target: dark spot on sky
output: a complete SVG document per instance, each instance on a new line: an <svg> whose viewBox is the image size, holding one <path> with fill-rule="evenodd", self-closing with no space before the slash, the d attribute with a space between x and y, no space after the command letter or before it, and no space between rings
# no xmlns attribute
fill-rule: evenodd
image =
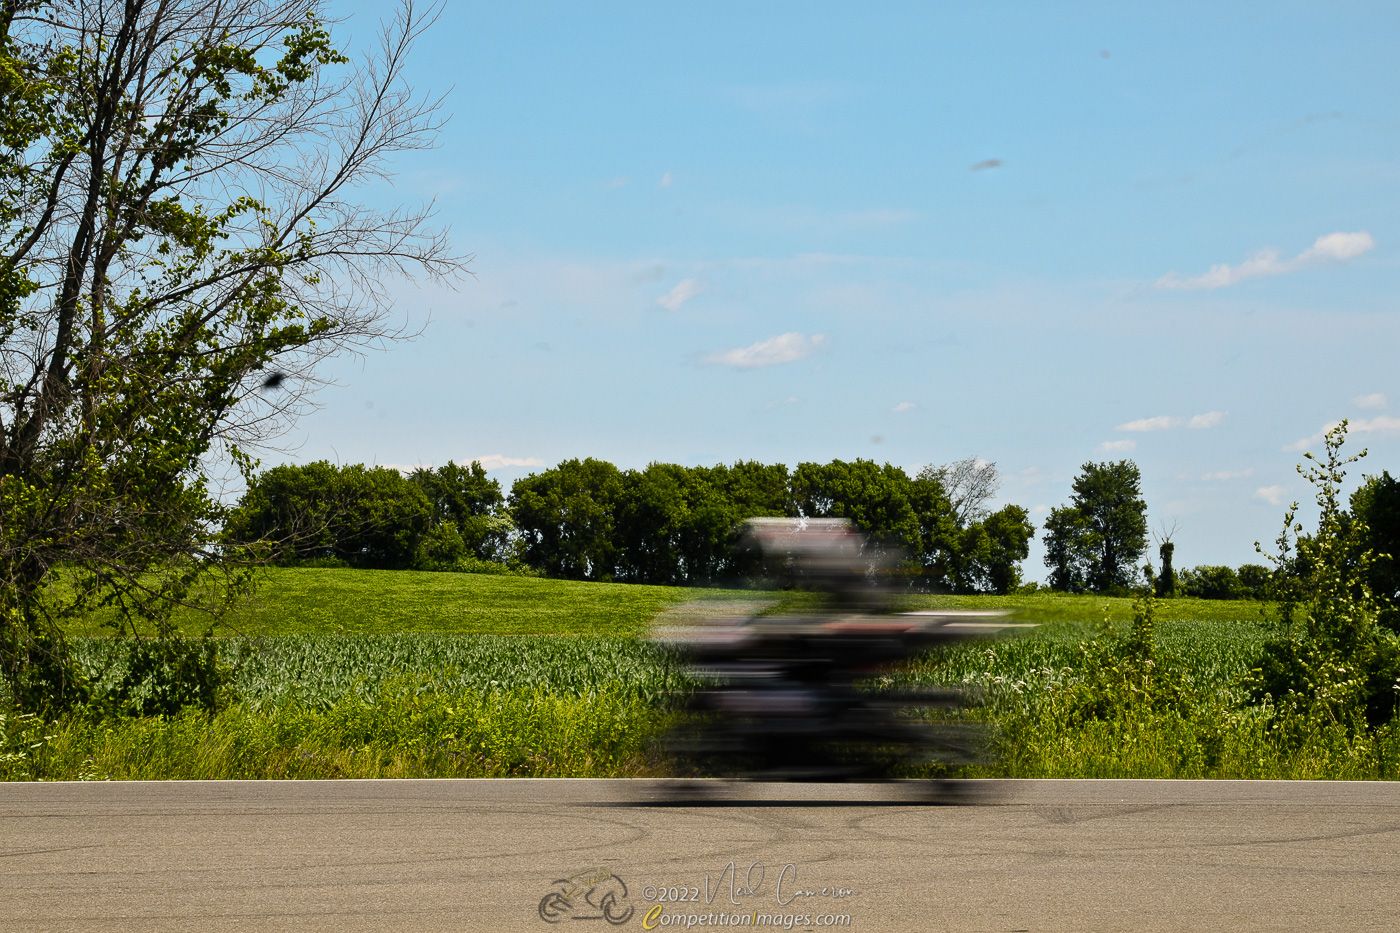
<svg viewBox="0 0 1400 933"><path fill-rule="evenodd" d="M969 169L974 172L1001 167L1003 164L1003 160L996 158L989 158L973 164Z"/></svg>
<svg viewBox="0 0 1400 933"><path fill-rule="evenodd" d="M1104 49L1099 52L1100 57L1103 59L1109 59L1111 55L1110 50Z"/></svg>

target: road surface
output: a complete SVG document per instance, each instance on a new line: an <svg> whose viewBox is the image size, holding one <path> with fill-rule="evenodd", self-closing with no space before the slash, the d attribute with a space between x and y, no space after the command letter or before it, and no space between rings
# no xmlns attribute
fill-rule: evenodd
<svg viewBox="0 0 1400 933"><path fill-rule="evenodd" d="M1400 785L1367 783L1087 781L985 782L983 803L972 806L911 806L889 785L749 785L670 806L653 781L463 781L223 782L0 784L0 931L547 931L666 930L737 926L770 929L881 931L1319 931L1400 929Z"/></svg>

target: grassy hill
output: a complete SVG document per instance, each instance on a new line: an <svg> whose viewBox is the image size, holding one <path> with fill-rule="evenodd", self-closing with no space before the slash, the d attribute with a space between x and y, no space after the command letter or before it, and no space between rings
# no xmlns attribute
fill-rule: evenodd
<svg viewBox="0 0 1400 933"><path fill-rule="evenodd" d="M270 568L261 575L254 593L237 606L216 629L216 633L255 636L294 634L386 634L420 632L484 634L632 635L640 632L660 609L688 596L689 591L679 588L580 582L491 575L337 569ZM202 634L209 626L208 618L192 612L177 615L177 624L188 634ZM106 635L99 614L67 627L71 635Z"/></svg>
<svg viewBox="0 0 1400 933"><path fill-rule="evenodd" d="M737 591L569 581L495 575L336 569L270 568L261 575L255 592L232 611L216 632L242 635L448 633L458 634L634 636L643 633L659 611L682 600L740 595ZM1025 621L1097 623L1106 618L1119 623L1131 619L1131 599L1038 594L1026 596L906 596L900 608L1008 609ZM1158 619L1205 622L1258 619L1258 603L1177 599L1160 604ZM72 635L105 635L99 614L68 627ZM207 618L188 612L176 620L188 634L199 634L209 627ZM781 602L796 609L811 601L811 594L796 593L783 595Z"/></svg>

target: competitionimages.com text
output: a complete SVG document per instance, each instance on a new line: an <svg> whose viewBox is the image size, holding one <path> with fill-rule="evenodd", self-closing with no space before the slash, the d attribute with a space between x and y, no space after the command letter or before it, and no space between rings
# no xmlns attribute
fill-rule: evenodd
<svg viewBox="0 0 1400 933"><path fill-rule="evenodd" d="M770 914L753 911L741 913L712 912L698 913L667 912L662 905L656 904L642 918L642 928L649 930L664 928L688 930L698 927L750 927L789 930L814 927L851 927L851 916L847 914L812 914L778 913Z"/></svg>

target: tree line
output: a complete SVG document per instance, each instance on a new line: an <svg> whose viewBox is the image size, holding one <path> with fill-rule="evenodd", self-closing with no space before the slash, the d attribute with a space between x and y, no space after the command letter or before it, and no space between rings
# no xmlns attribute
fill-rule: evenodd
<svg viewBox="0 0 1400 933"><path fill-rule="evenodd" d="M654 463L642 469L621 469L604 460L572 459L515 481L508 495L477 463L401 472L391 469L318 463L277 466L253 477L225 529L231 545L262 547L272 561L284 564L333 563L369 568L450 570L516 566L567 579L703 586L744 577L749 570L734 547L738 524L751 517L848 518L868 534L873 551L898 554L895 572L907 585L934 591L1004 593L1016 588L1035 528L1023 506L986 507L997 488L995 465L975 460L925 468L912 477L899 467L862 460L786 465L744 461L707 467Z"/></svg>
<svg viewBox="0 0 1400 933"><path fill-rule="evenodd" d="M566 579L702 586L739 579L753 571L734 547L737 526L749 517L847 517L870 536L870 548L900 555L894 573L910 587L932 592L1005 593L1018 588L1034 528L1023 506L986 507L999 486L995 465L972 459L907 474L902 468L860 459L788 466L747 461L709 467L654 463L642 469L621 469L601 459L571 459L516 481L508 493L477 463L418 469L405 474L393 469L320 463L277 466L255 476L226 526L225 541L241 546L257 544L276 564L337 564L361 568L537 572ZM1149 586L1161 597L1184 596L1211 599L1269 599L1278 573L1300 577L1308 571L1296 561L1281 570L1254 564L1173 568L1174 544L1162 540L1155 569L1148 559L1149 531L1139 468L1131 460L1083 464L1067 504L1052 509L1043 528L1050 591L1122 595ZM1366 478L1343 517L1362 526L1372 586L1385 605L1400 604L1400 570L1391 555L1400 552L1400 484L1387 473Z"/></svg>

